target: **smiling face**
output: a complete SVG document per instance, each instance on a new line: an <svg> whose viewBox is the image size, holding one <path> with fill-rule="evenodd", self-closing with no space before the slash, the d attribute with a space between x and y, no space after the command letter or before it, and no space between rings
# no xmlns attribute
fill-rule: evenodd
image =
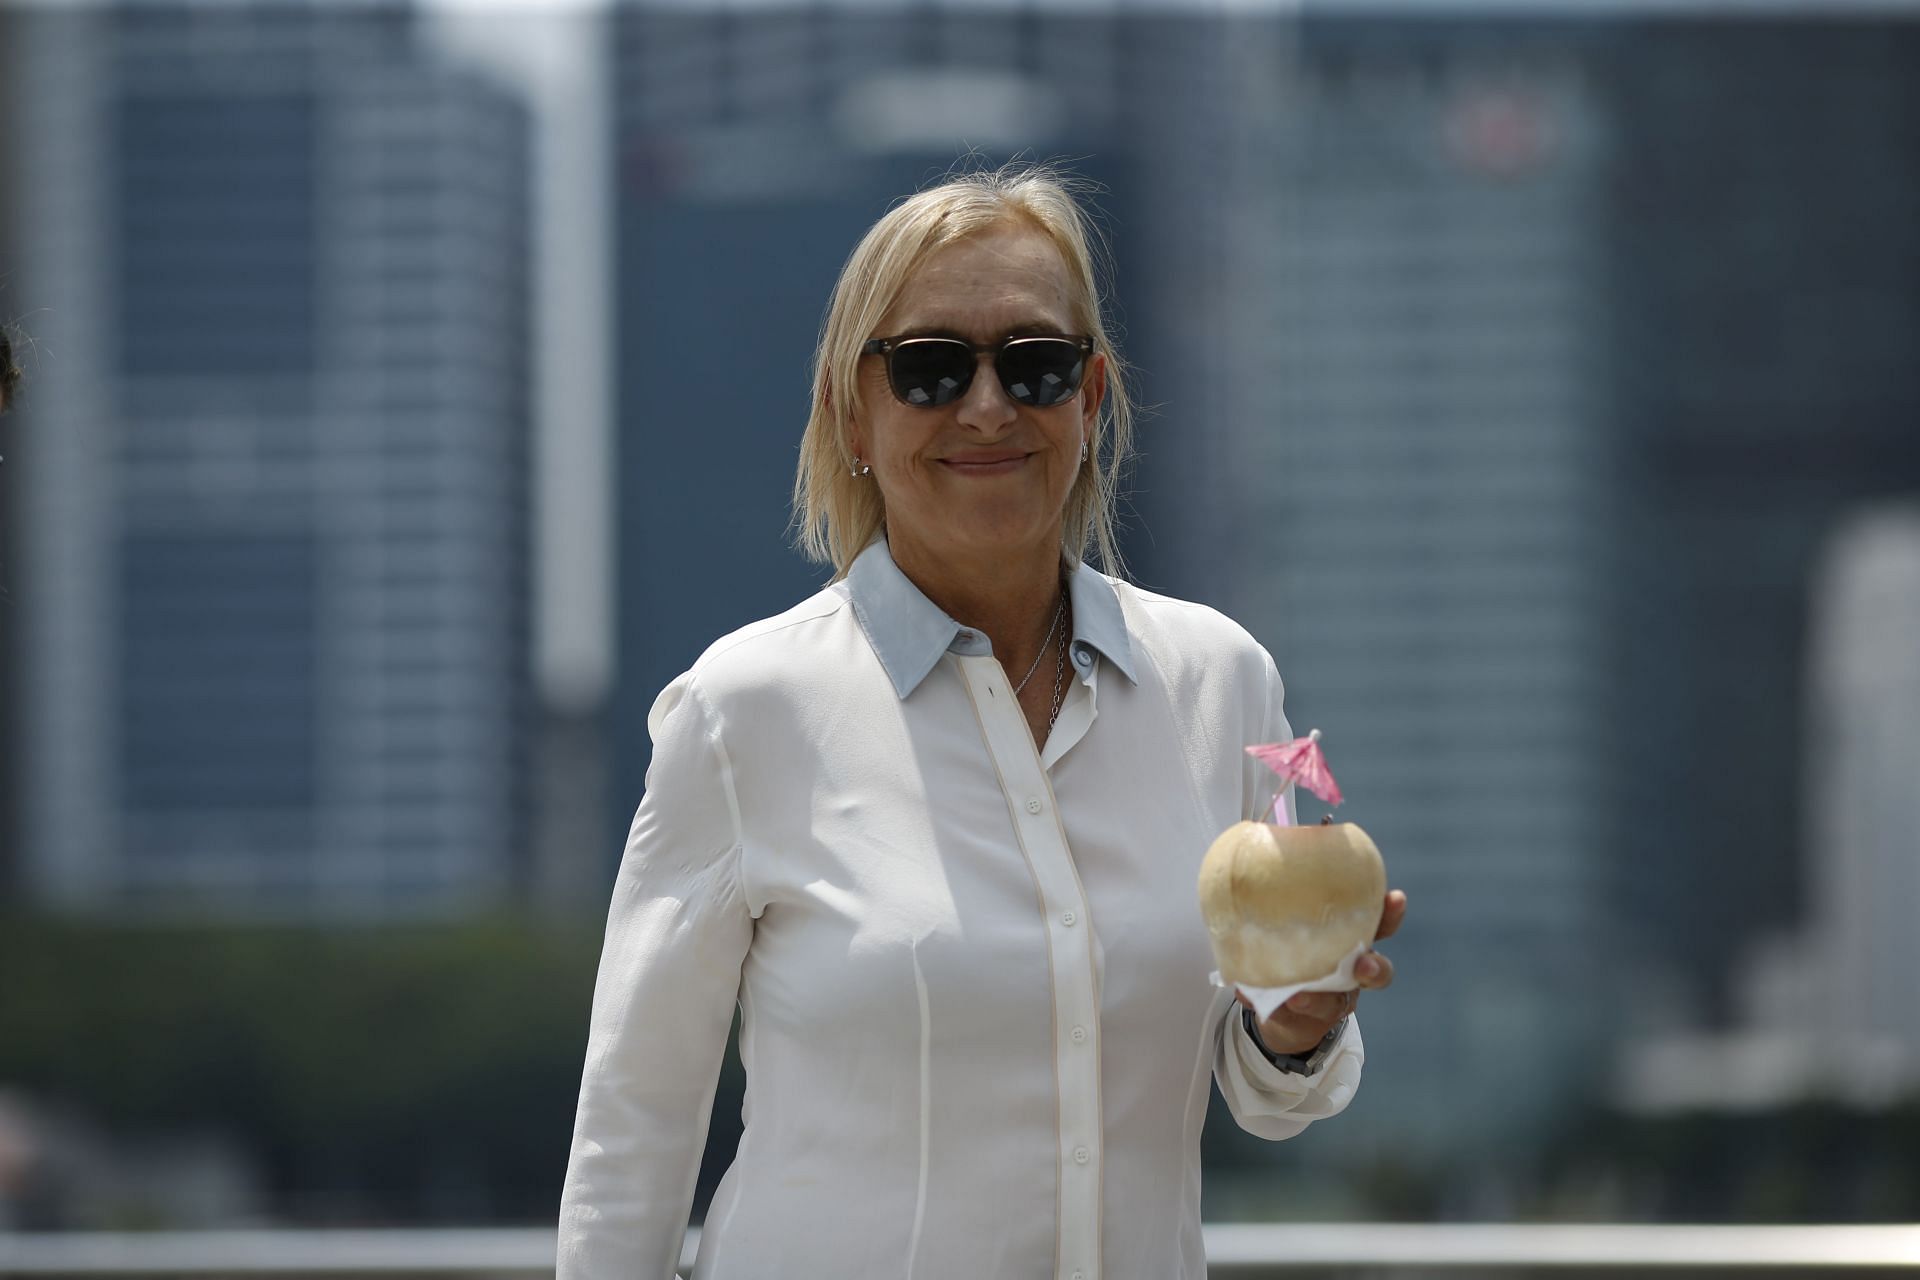
<svg viewBox="0 0 1920 1280"><path fill-rule="evenodd" d="M1059 405L1038 409L1014 402L1002 387L989 354L980 355L973 380L959 400L933 409L902 405L889 388L883 355L862 356L852 443L857 456L871 467L885 504L888 537L895 555L938 561L989 563L1058 552L1065 504L1081 467L1081 445L1090 441L1106 378L1103 357L1091 355L1079 393ZM994 345L1011 336L1080 336L1073 318L1071 276L1051 238L1027 226L1006 226L936 249L922 263L873 337L941 336Z"/></svg>

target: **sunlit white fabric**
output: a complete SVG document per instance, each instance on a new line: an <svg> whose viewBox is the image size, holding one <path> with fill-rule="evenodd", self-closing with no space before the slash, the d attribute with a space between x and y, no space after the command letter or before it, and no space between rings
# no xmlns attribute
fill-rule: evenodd
<svg viewBox="0 0 1920 1280"><path fill-rule="evenodd" d="M702 1280L829 1277L842 1280L1202 1278L1199 1139L1213 1077L1242 1128L1278 1140L1343 1109L1357 1088L1364 1053L1356 1022L1313 1078L1278 1072L1249 1040L1228 994L1208 982L1214 962L1197 904L1196 877L1205 848L1226 825L1270 806L1274 779L1241 748L1288 737L1281 680L1264 648L1222 614L1072 567L1073 661L1059 719L1040 751L984 636L962 629L913 587L878 541L842 580L790 610L723 638L659 695L649 718L654 754L613 895L560 1221L558 1280L666 1280L679 1253L734 1005L741 1009L745 1134L705 1221L695 1275Z"/></svg>

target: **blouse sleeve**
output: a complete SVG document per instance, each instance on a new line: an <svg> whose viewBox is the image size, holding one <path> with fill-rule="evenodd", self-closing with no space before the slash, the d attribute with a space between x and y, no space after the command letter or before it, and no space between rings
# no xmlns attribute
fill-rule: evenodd
<svg viewBox="0 0 1920 1280"><path fill-rule="evenodd" d="M1356 1016L1350 1016L1334 1051L1311 1077L1284 1072L1267 1060L1245 1029L1238 1002L1229 1000L1215 1035L1214 1077L1236 1123L1249 1133L1276 1141L1296 1135L1314 1120L1329 1118L1345 1109L1358 1087L1365 1053ZM1257 743L1286 741L1294 736L1283 711L1284 685L1270 656L1262 652L1266 699ZM1243 759L1243 817L1250 820L1268 819L1279 779L1261 763L1247 755ZM1291 792L1285 798L1289 820L1297 819Z"/></svg>
<svg viewBox="0 0 1920 1280"><path fill-rule="evenodd" d="M675 1275L753 923L739 883L741 842L737 797L717 718L690 672L673 681L657 699L647 720L654 752L615 883L593 1001L587 1053L559 1219L557 1280L663 1280Z"/></svg>

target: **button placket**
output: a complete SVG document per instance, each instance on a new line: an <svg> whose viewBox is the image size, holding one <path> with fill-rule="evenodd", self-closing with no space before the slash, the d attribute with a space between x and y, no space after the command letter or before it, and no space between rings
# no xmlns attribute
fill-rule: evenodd
<svg viewBox="0 0 1920 1280"><path fill-rule="evenodd" d="M961 657L959 664L1009 807L1015 831L1039 893L1041 909L1060 927L1052 929L1048 949L1054 1013L1060 1177L1060 1215L1055 1274L1097 1277L1100 1240L1100 1143L1101 1131L1097 992L1092 933L1078 929L1086 910L1084 895L1057 813L1057 804L1030 731L994 659ZM1048 801L1053 799L1056 813L1047 813Z"/></svg>

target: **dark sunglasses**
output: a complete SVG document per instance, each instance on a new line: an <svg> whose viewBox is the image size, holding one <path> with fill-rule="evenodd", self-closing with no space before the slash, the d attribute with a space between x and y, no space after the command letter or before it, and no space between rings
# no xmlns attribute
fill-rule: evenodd
<svg viewBox="0 0 1920 1280"><path fill-rule="evenodd" d="M958 339L935 337L896 337L866 341L862 352L886 356L889 384L896 397L908 406L931 408L946 405L964 396L975 374L978 355L992 352L995 371L1008 396L1019 404L1044 408L1065 402L1080 389L1087 357L1095 345L1091 337L1015 337L996 344L975 345Z"/></svg>

